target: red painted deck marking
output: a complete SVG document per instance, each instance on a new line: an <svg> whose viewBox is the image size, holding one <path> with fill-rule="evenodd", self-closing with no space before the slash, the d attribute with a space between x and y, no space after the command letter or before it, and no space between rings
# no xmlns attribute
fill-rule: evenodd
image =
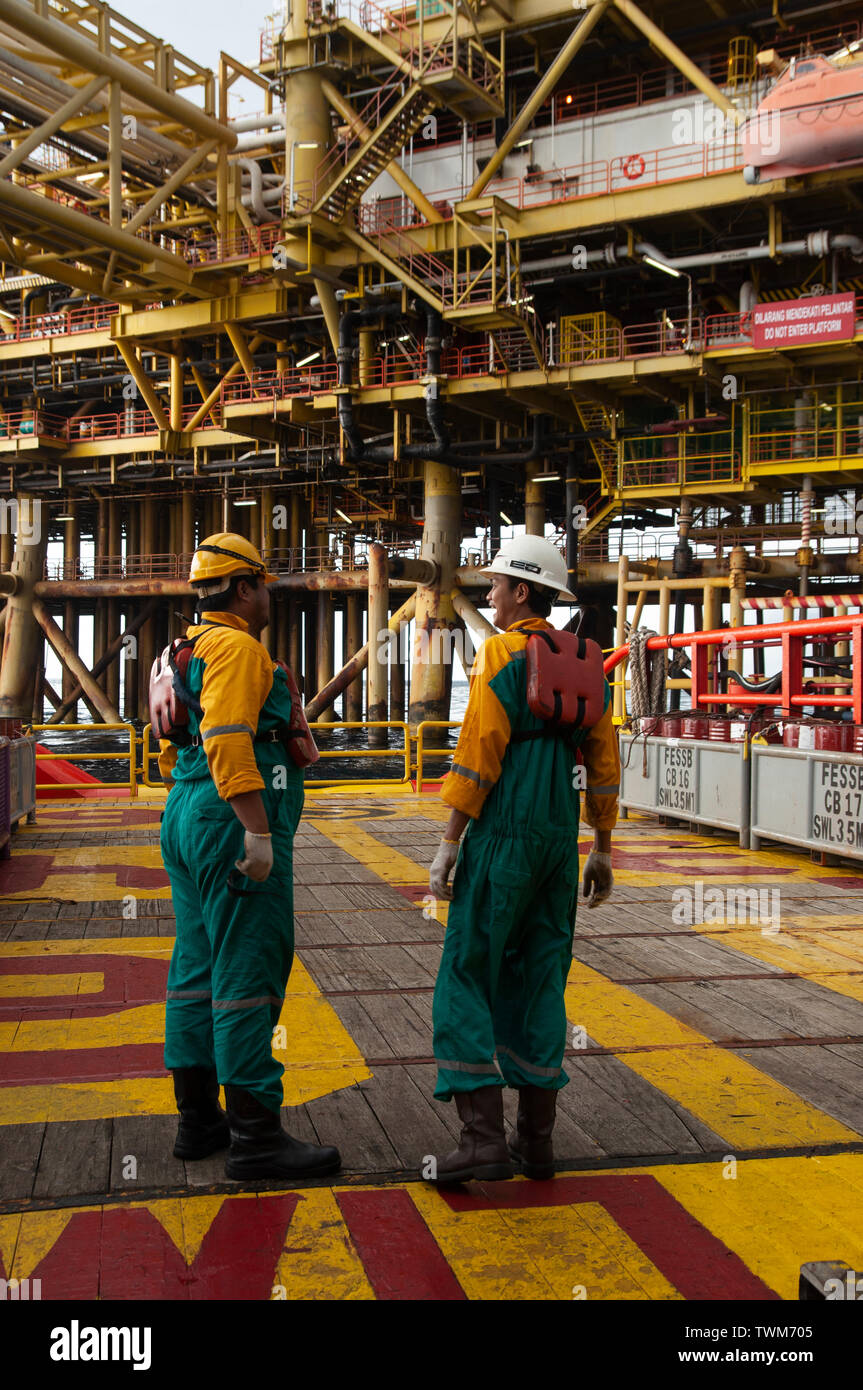
<svg viewBox="0 0 863 1390"><path fill-rule="evenodd" d="M32 955L0 959L0 974L11 979L17 974L29 976L36 975L98 973L104 976L103 990L97 994L7 996L0 1007L0 1021L18 1021L38 1015L39 1019L96 1017L145 1004L164 1002L169 964L168 960L124 954L60 955L42 956Z"/></svg>
<svg viewBox="0 0 863 1390"><path fill-rule="evenodd" d="M53 1247L31 1274L42 1281L42 1300L269 1300L276 1280L277 1265L300 1194L290 1193L283 1195L225 1199L190 1267L162 1226L148 1209L111 1208L75 1214Z"/></svg>
<svg viewBox="0 0 863 1390"><path fill-rule="evenodd" d="M617 1176L563 1177L544 1182L481 1184L481 1195L464 1190L441 1190L441 1195L453 1211L498 1210L512 1208L555 1206L592 1202L602 1204L617 1223L686 1300L776 1300L780 1296L753 1273L734 1252L702 1225L650 1173Z"/></svg>
<svg viewBox="0 0 863 1390"><path fill-rule="evenodd" d="M465 1299L465 1294L422 1217L405 1189L392 1188L375 1191L343 1192L337 1193L337 1200L377 1299L409 1301L423 1300L450 1301Z"/></svg>
<svg viewBox="0 0 863 1390"><path fill-rule="evenodd" d="M75 1050L29 1051L14 1051L0 1055L0 1087L11 1087L24 1085L118 1080L167 1076L164 1064L164 1044L130 1044L113 1047L84 1048Z"/></svg>

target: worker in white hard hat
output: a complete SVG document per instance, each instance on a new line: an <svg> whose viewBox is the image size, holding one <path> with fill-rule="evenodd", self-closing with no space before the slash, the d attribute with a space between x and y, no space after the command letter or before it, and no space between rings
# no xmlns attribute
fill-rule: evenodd
<svg viewBox="0 0 863 1390"><path fill-rule="evenodd" d="M455 1099L463 1127L459 1149L432 1164L425 1176L440 1183L511 1177L515 1157L528 1177L543 1178L553 1175L552 1135L557 1093L569 1080L562 1066L566 1037L564 990L570 965L579 882L578 841L582 758L586 775L586 818L594 829L594 844L584 868L583 886L590 908L607 899L612 889L611 832L616 823L620 768L608 683L604 682L604 712L596 725L555 736L527 706L525 654L530 634L552 628L547 619L557 598L573 602L564 561L552 542L528 535L505 544L484 573L492 578L489 600L499 632L484 642L474 667L462 731L440 795L452 810L429 877L434 897L452 900L433 1003L434 1053L438 1069L436 1099ZM503 1124L502 1088L507 1085L519 1090L518 1130L508 1150Z"/></svg>
<svg viewBox="0 0 863 1390"><path fill-rule="evenodd" d="M278 1022L294 957L292 842L303 807L303 775L286 754L283 733L291 724L291 695L285 670L272 659L258 638L269 620L271 575L254 545L238 534L223 532L205 538L193 556L189 580L197 592L202 622L189 628L187 638L195 644L185 674L191 741L182 746L161 742L160 771L171 788L162 820L161 847L178 926L167 987L165 1065L172 1071L180 1119L174 1155L191 1160L229 1146L225 1173L230 1179L293 1178L322 1175L340 1167L338 1149L298 1141L281 1128L283 1066L273 1054L273 1028ZM218 1103L220 1082L225 1088L227 1118Z"/></svg>

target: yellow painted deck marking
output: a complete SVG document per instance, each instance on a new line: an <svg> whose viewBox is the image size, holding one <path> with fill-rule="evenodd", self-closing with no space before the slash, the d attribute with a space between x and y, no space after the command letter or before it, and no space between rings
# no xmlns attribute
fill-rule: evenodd
<svg viewBox="0 0 863 1390"><path fill-rule="evenodd" d="M78 1208L67 1208L22 1214L9 1276L20 1279L29 1278L60 1237Z"/></svg>
<svg viewBox="0 0 863 1390"><path fill-rule="evenodd" d="M72 996L80 994L100 994L104 987L104 975L97 972L70 974L25 974L0 976L0 998Z"/></svg>
<svg viewBox="0 0 863 1390"><path fill-rule="evenodd" d="M838 994L863 1002L863 975L848 973L852 960L858 967L863 966L863 952L852 942L843 943L848 947L843 953L834 948L835 936L829 938L829 946L820 945L795 932L789 932L784 921L778 933L764 933L759 927L726 925L726 931L721 935L712 930L712 925L696 924L694 929L707 939L732 947L743 955L794 973Z"/></svg>
<svg viewBox="0 0 863 1390"><path fill-rule="evenodd" d="M567 1017L598 1043L611 1049L635 1045L670 1049L639 1053L623 1053L619 1060L715 1130L727 1142L743 1148L857 1141L860 1136L758 1069L627 989L574 959L566 988ZM390 882L420 883L427 871L398 851L375 841L373 836L352 826L338 828L338 844ZM320 823L321 832L336 839L328 824Z"/></svg>
<svg viewBox="0 0 863 1390"><path fill-rule="evenodd" d="M280 1286L279 1299L316 1301L373 1300L375 1296L332 1191L324 1188L303 1191L287 1232L285 1247L278 1263L274 1283Z"/></svg>
<svg viewBox="0 0 863 1390"><path fill-rule="evenodd" d="M550 1207L454 1212L436 1191L417 1183L407 1189L469 1299L510 1299L573 1300L573 1286L583 1285L588 1299L675 1299L679 1294L599 1203L588 1202Z"/></svg>
<svg viewBox="0 0 863 1390"><path fill-rule="evenodd" d="M574 1285L583 1285L587 1299L672 1300L682 1297L617 1223L602 1204L588 1202L552 1208L502 1210L501 1216L529 1258L534 1261L551 1288L551 1298L572 1299Z"/></svg>
<svg viewBox="0 0 863 1390"><path fill-rule="evenodd" d="M599 1044L612 1049L636 1045L668 1049L624 1054L619 1059L718 1133L729 1144L744 1148L810 1143L850 1142L859 1140L859 1134L836 1121L780 1083L623 986L615 984L582 963L574 959L566 988L567 1017Z"/></svg>
<svg viewBox="0 0 863 1390"><path fill-rule="evenodd" d="M735 1179L722 1179L722 1165L693 1164L660 1166L650 1171L680 1203L784 1299L797 1300L800 1265L809 1261L842 1259L857 1271L863 1270L863 1190L863 1155L841 1155L740 1161Z"/></svg>
<svg viewBox="0 0 863 1390"><path fill-rule="evenodd" d="M295 959L279 1022L285 1029L285 1047L277 1037L274 1052L286 1068L283 1080L285 1105L296 1106L372 1077L360 1050L299 959ZM0 1124L79 1119L111 1118L131 1114L176 1114L171 1078L132 1078L109 1081L0 1087ZM164 1038L164 1003L141 1005L97 1018L47 1020L0 1024L0 1053L24 1050L64 1050L162 1042ZM129 952L133 942L139 942L142 953L169 959L173 939L121 938L117 940L7 943L0 954L18 958L43 954L43 947L55 947L48 954L112 953L113 947Z"/></svg>
<svg viewBox="0 0 863 1390"><path fill-rule="evenodd" d="M384 882L396 885L415 884L428 875L416 862L395 848L384 844L366 831L358 824L347 827L309 817L309 823L340 848L344 849L359 861L374 871Z"/></svg>

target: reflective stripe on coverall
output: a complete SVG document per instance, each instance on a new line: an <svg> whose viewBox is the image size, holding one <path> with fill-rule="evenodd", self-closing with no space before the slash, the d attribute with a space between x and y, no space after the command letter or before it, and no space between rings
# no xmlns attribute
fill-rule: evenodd
<svg viewBox="0 0 863 1390"><path fill-rule="evenodd" d="M529 632L552 628L543 618L529 618L486 640L478 655L462 732L440 795L447 804L471 816L456 865L443 952L433 1000L434 1054L438 1067L437 1100L491 1084L561 1089L569 1080L562 1068L566 1037L564 990L570 965L579 884L578 839L580 803L575 748L580 747L587 775L586 818L596 829L612 828L616 822L620 766L607 682L604 714L594 729L578 731L570 742L557 736L511 743L511 734L544 727L527 706L525 651Z"/></svg>
<svg viewBox="0 0 863 1390"><path fill-rule="evenodd" d="M282 1066L272 1054L272 1031L278 1020L294 955L292 843L303 805L303 775L280 742L253 741L253 736L290 722L291 700L284 674L248 630L245 621L232 613L211 613L208 624L190 626L188 636L200 634L187 670L187 688L202 704L201 722L190 709L190 731L203 737L201 746L179 748L163 740L159 769L171 787L162 820L161 849L172 892L178 932L169 970L166 1010L165 1065L169 1070L193 1066L216 1067L219 1083L245 1088L273 1111L283 1105ZM235 896L227 887L228 873L244 855L244 828L225 798L260 789L273 838L273 868L266 882L256 883L235 872L235 879L247 893Z"/></svg>

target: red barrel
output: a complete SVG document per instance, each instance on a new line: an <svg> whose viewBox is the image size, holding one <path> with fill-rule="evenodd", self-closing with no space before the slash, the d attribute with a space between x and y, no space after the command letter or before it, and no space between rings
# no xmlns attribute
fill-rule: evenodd
<svg viewBox="0 0 863 1390"><path fill-rule="evenodd" d="M863 725L850 725L852 731L850 751L856 754L863 754Z"/></svg>
<svg viewBox="0 0 863 1390"><path fill-rule="evenodd" d="M783 728L782 740L784 747L798 747L799 743L800 725L798 721L786 721Z"/></svg>
<svg viewBox="0 0 863 1390"><path fill-rule="evenodd" d="M715 741L728 742L730 738L730 719L719 717L711 717L708 722L708 740Z"/></svg>
<svg viewBox="0 0 863 1390"><path fill-rule="evenodd" d="M661 721L659 717L655 716L644 716L637 719L637 733L642 736L655 736L658 734Z"/></svg>
<svg viewBox="0 0 863 1390"><path fill-rule="evenodd" d="M684 737L707 740L709 736L709 719L704 716L686 716L681 723L681 735Z"/></svg>
<svg viewBox="0 0 863 1390"><path fill-rule="evenodd" d="M814 729L814 746L815 750L837 752L852 751L854 738L854 725L838 723L824 723L816 725Z"/></svg>
<svg viewBox="0 0 863 1390"><path fill-rule="evenodd" d="M681 730L681 717L675 713L664 717L659 721L658 732L659 736L670 738L679 737Z"/></svg>

